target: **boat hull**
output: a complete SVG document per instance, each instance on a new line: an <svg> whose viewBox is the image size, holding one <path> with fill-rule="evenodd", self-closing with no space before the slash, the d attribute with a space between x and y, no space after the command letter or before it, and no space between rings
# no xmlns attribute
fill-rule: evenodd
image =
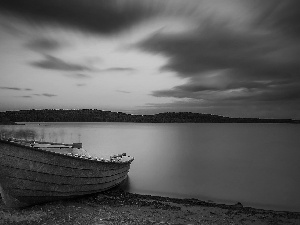
<svg viewBox="0 0 300 225"><path fill-rule="evenodd" d="M119 184L126 179L130 166L131 161L119 163L113 162L104 162L96 160L80 158L23 146L5 141L0 140L0 187L1 195L5 204L10 207L23 207L44 202L53 201L100 192L111 188Z"/></svg>

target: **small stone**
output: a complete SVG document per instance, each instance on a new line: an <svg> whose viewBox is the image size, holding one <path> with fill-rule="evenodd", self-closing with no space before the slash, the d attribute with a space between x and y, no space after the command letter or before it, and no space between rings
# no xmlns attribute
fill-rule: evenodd
<svg viewBox="0 0 300 225"><path fill-rule="evenodd" d="M242 203L238 202L234 205L236 207L243 208L243 207Z"/></svg>

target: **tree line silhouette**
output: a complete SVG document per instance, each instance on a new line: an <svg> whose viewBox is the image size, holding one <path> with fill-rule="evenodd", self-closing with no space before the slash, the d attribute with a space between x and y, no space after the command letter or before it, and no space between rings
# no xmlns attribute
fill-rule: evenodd
<svg viewBox="0 0 300 225"><path fill-rule="evenodd" d="M0 124L12 124L15 122L125 122L148 123L299 123L299 120L285 119L271 119L249 118L233 118L217 115L197 113L187 112L168 112L151 115L137 115L120 112L114 112L95 109L86 109L70 110L58 109L60 110L52 109L37 110L34 109L30 110L10 111L0 112Z"/></svg>

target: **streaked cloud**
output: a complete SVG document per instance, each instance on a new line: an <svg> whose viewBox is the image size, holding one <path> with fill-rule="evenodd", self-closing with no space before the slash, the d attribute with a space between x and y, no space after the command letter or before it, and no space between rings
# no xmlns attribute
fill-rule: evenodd
<svg viewBox="0 0 300 225"><path fill-rule="evenodd" d="M0 86L0 89L7 90L22 91L31 91L33 90L29 88L25 88L11 87L6 87Z"/></svg>
<svg viewBox="0 0 300 225"><path fill-rule="evenodd" d="M49 97L54 97L58 95L46 93L43 93L42 96Z"/></svg>
<svg viewBox="0 0 300 225"><path fill-rule="evenodd" d="M27 43L26 43L25 47L26 47L32 50L40 52L48 51L52 51L60 49L63 45L62 43L57 40L52 39L48 38L40 38L32 40Z"/></svg>
<svg viewBox="0 0 300 225"><path fill-rule="evenodd" d="M19 26L17 26L8 18L6 18L0 17L0 28L4 30L6 32L12 35L17 36L21 36L23 34L18 27ZM0 7L1 9L1 5ZM1 13L0 15L1 17Z"/></svg>
<svg viewBox="0 0 300 225"><path fill-rule="evenodd" d="M136 70L136 69L128 67L113 67L109 68L100 70L102 72L135 72Z"/></svg>
<svg viewBox="0 0 300 225"><path fill-rule="evenodd" d="M1 35L0 58L4 60L1 66L1 91L31 91L35 87L44 88L51 81L59 83L74 81L67 86L57 85L51 89L40 89L46 92L63 94L68 88L68 93L75 93L79 95L69 96L67 103L65 98L57 98L58 106L73 105L80 107L73 98L86 98L91 107L102 107L97 98L90 98L92 91L97 96L104 96L103 107L128 107L144 108L152 112L166 111L189 111L238 116L238 112L247 116L263 115L277 117L288 115L299 118L300 112L300 51L299 38L300 0L265 0L261 1L235 0L88 0L43 1L35 0L3 0L0 5L0 30L5 35ZM43 107L47 105L47 97L53 97L57 95L44 93L24 96L43 97ZM51 72L58 72L63 76L51 76ZM19 80L13 86L9 79ZM41 81L36 78L45 75Z"/></svg>
<svg viewBox="0 0 300 225"><path fill-rule="evenodd" d="M266 27L275 31L280 35L287 35L293 38L299 38L300 30L298 21L300 20L300 2L297 0L290 0L284 1L278 0L270 1L257 2L260 4L261 3L263 7L259 11L261 12L258 16L254 24L256 26L261 26Z"/></svg>
<svg viewBox="0 0 300 225"><path fill-rule="evenodd" d="M142 21L154 15L159 8L154 9L149 7L149 3L147 1L133 0L128 1L118 0L87 0L83 1L79 0L66 0L62 1L58 0L45 1L33 0L28 0L25 2L21 0L2 0L0 9L2 13L11 14L18 16L29 22L40 25L45 25L49 24L68 27L75 29L79 29L83 31L105 34L112 34L127 29L141 21Z"/></svg>
<svg viewBox="0 0 300 225"><path fill-rule="evenodd" d="M46 93L41 93L43 94L32 94L35 96L44 97L42 96L47 97L54 97L58 95Z"/></svg>
<svg viewBox="0 0 300 225"><path fill-rule="evenodd" d="M121 90L117 90L117 92L128 94L132 92Z"/></svg>
<svg viewBox="0 0 300 225"><path fill-rule="evenodd" d="M140 42L136 47L153 54L163 54L170 60L161 68L161 72L168 71L176 72L177 76L186 80L184 84L176 86L170 89L152 91L151 96L179 99L189 99L209 102L211 106L219 107L221 104L225 110L224 99L228 103L227 108L233 102L255 104L259 109L262 105L257 102L264 102L275 107L285 101L292 102L297 105L300 101L300 51L298 33L299 1L274 1L260 4L261 8L252 14L258 16L242 28L233 27L231 22L226 20L220 21L209 18L201 18L198 29L182 34L169 34L157 32ZM174 103L174 108L178 107Z"/></svg>
<svg viewBox="0 0 300 225"><path fill-rule="evenodd" d="M257 34L253 29L245 32L237 32L228 28L223 27L222 24L213 24L204 30L199 30L189 33L177 35L173 35L157 34L148 38L138 45L142 49L156 54L158 53L166 55L170 60L165 66L160 69L165 70L176 71L180 77L187 77L200 76L203 72L224 69L234 69L243 76L260 76L264 73L266 77L274 77L283 76L282 73L298 71L300 69L299 62L295 57L300 51L296 41L286 39L282 37L278 38L276 34ZM288 61L283 58L290 57Z"/></svg>
<svg viewBox="0 0 300 225"><path fill-rule="evenodd" d="M9 90L15 90L19 91L23 89L15 87L0 87L0 89Z"/></svg>
<svg viewBox="0 0 300 225"><path fill-rule="evenodd" d="M66 74L65 76L76 79L86 79L91 78L91 76L86 74L78 73L74 74Z"/></svg>
<svg viewBox="0 0 300 225"><path fill-rule="evenodd" d="M76 84L77 87L81 87L86 86L86 84L80 83L81 84Z"/></svg>
<svg viewBox="0 0 300 225"><path fill-rule="evenodd" d="M29 63L33 66L44 69L56 70L67 71L80 71L91 70L87 66L79 64L74 63L70 63L56 57L49 55L45 55L45 59L40 61Z"/></svg>

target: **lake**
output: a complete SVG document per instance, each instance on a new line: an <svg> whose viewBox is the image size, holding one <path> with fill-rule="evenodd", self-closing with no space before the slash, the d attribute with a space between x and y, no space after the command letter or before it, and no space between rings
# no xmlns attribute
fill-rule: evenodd
<svg viewBox="0 0 300 225"><path fill-rule="evenodd" d="M34 137L38 140L52 141L69 143L76 142L82 142L84 147L91 155L103 157L124 152L135 157L129 172L129 179L124 188L129 191L135 193L184 198L197 198L202 200L233 204L239 202L246 206L268 209L294 211L300 211L300 137L300 126L291 124L200 124L186 123L182 124L116 123L26 123L26 125L11 126L7 125L1 125L0 132L20 137Z"/></svg>

